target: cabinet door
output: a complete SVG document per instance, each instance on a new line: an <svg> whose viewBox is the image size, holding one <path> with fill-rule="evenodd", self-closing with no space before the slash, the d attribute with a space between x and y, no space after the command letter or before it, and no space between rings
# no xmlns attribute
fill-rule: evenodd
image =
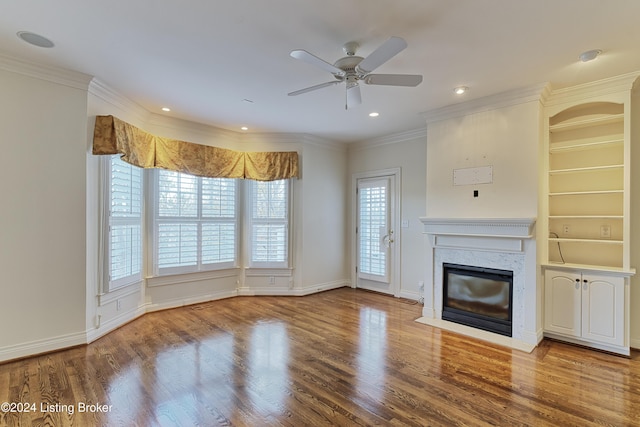
<svg viewBox="0 0 640 427"><path fill-rule="evenodd" d="M617 345L624 345L624 279L617 277L602 278L595 276L583 275L582 292L582 335L584 339Z"/></svg>
<svg viewBox="0 0 640 427"><path fill-rule="evenodd" d="M581 333L581 292L580 275L560 271L546 270L545 275L545 330L552 332L569 336L579 337Z"/></svg>

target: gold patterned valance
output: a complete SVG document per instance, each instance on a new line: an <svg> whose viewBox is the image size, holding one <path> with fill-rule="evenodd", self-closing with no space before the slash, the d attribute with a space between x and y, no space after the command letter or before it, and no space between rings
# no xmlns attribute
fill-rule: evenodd
<svg viewBox="0 0 640 427"><path fill-rule="evenodd" d="M298 177L298 152L242 152L154 136L112 116L97 116L94 131L93 154L98 155L121 154L124 161L139 167L148 168L154 167L208 177L242 178L266 181Z"/></svg>

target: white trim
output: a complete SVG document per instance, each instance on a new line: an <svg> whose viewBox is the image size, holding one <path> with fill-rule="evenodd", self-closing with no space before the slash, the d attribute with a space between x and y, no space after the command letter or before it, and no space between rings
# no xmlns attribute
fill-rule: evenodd
<svg viewBox="0 0 640 427"><path fill-rule="evenodd" d="M73 88L87 91L90 83L93 77L83 73L62 68L35 63L10 57L0 53L0 69L35 78L59 84Z"/></svg>
<svg viewBox="0 0 640 427"><path fill-rule="evenodd" d="M125 325L126 324L146 314L144 306L143 306L136 309L124 312L113 318L103 323L101 321L101 315L97 313L97 318L94 327L86 331L86 345Z"/></svg>
<svg viewBox="0 0 640 427"><path fill-rule="evenodd" d="M536 220L535 218L437 218L421 217L420 220L424 225L424 234L441 235L485 236L520 239L528 239L533 237L533 230Z"/></svg>
<svg viewBox="0 0 640 427"><path fill-rule="evenodd" d="M334 289L351 286L350 282L346 280L338 280L302 287L296 287L294 290L289 287L260 287L242 288L238 289L238 296L303 296Z"/></svg>
<svg viewBox="0 0 640 427"><path fill-rule="evenodd" d="M157 304L151 303L147 303L145 306L145 312L149 313L162 310L202 303L239 296L237 289L232 291L228 290L210 293L188 298L178 298L167 300Z"/></svg>
<svg viewBox="0 0 640 427"><path fill-rule="evenodd" d="M494 110L530 102L541 101L545 95L549 90L548 83L542 83L483 97L466 102L451 105L428 111L424 113L425 119L427 123L465 116L477 113Z"/></svg>
<svg viewBox="0 0 640 427"><path fill-rule="evenodd" d="M553 90L552 94L544 101L545 107L553 107L564 104L569 104L591 102L591 98L597 98L620 92L628 92L632 90L634 82L640 77L640 72L636 71L630 73L570 87Z"/></svg>
<svg viewBox="0 0 640 427"><path fill-rule="evenodd" d="M0 361L4 362L20 358L34 356L40 354L85 344L87 335L85 332L76 332L74 333L60 335L55 337L36 340L0 348Z"/></svg>
<svg viewBox="0 0 640 427"><path fill-rule="evenodd" d="M605 351L621 354L625 356L630 356L630 348L625 346L619 346L600 343L595 341L591 341L583 340L577 338L545 331L543 336L561 341L571 342L570 343L584 346L594 348Z"/></svg>
<svg viewBox="0 0 640 427"><path fill-rule="evenodd" d="M232 267L234 268L229 268L217 270L211 270L170 275L166 275L151 277L147 277L147 287L169 286L184 283L189 283L231 277L237 277L240 269L239 267Z"/></svg>
<svg viewBox="0 0 640 427"><path fill-rule="evenodd" d="M420 301L420 300L423 296L423 295L420 291L416 292L401 290L401 291L397 297L402 298L417 301L415 302Z"/></svg>
<svg viewBox="0 0 640 427"><path fill-rule="evenodd" d="M348 144L349 151L358 151L381 147L382 146L391 145L421 139L427 139L427 129L426 128L422 128L380 137L370 140L359 141Z"/></svg>
<svg viewBox="0 0 640 427"><path fill-rule="evenodd" d="M97 78L93 78L88 87L88 93L123 111L135 116L137 121L143 123L149 118L149 112L140 105L122 95L114 89L104 82Z"/></svg>

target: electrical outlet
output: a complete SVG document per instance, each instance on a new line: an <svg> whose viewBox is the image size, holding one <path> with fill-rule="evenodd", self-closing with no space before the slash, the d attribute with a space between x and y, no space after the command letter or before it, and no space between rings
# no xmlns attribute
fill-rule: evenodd
<svg viewBox="0 0 640 427"><path fill-rule="evenodd" d="M116 301L116 310L119 311L121 310L122 306L121 300L119 299L117 300Z"/></svg>
<svg viewBox="0 0 640 427"><path fill-rule="evenodd" d="M600 237L603 238L611 238L611 229L610 225L606 224L608 225L601 225L600 230Z"/></svg>
<svg viewBox="0 0 640 427"><path fill-rule="evenodd" d="M564 224L562 230L563 230L563 234L567 235L568 234L570 233L570 226L566 224Z"/></svg>
<svg viewBox="0 0 640 427"><path fill-rule="evenodd" d="M275 278L274 276L270 276L268 280L268 283L271 284L275 284Z"/></svg>
<svg viewBox="0 0 640 427"><path fill-rule="evenodd" d="M418 281L418 285L420 290L424 290L424 281Z"/></svg>

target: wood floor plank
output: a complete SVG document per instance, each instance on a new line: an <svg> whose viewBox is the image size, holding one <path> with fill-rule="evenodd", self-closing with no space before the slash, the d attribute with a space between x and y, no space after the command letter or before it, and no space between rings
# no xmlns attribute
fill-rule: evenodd
<svg viewBox="0 0 640 427"><path fill-rule="evenodd" d="M344 288L304 297L240 297L148 314L89 345L0 365L0 401L37 403L37 412L0 412L0 426L195 426L296 426L309 425L370 426L504 426L615 426L640 425L640 354L636 351L626 358L545 339L530 355L414 322L421 314L420 304L367 291ZM79 411L81 405L105 405L110 411Z"/></svg>

